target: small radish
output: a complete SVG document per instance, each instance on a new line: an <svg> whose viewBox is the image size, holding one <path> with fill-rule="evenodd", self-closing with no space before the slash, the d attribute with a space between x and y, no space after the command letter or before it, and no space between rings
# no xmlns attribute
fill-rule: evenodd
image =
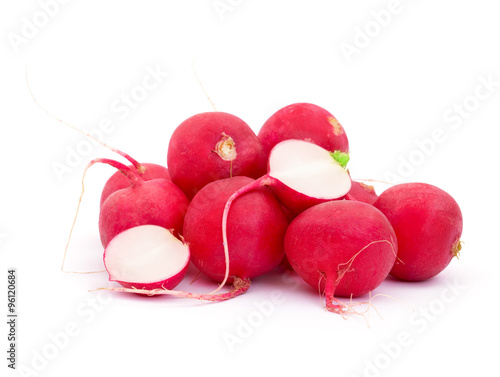
<svg viewBox="0 0 500 377"><path fill-rule="evenodd" d="M230 250L230 265L228 282L233 282L234 276L243 279L252 279L270 271L279 265L284 255L283 241L288 222L281 206L270 189L265 187L261 187L238 197L234 202L227 223L227 240ZM183 235L190 246L192 262L200 271L212 279L220 283L225 279L226 265L222 235L222 219L227 199L235 192L255 181L251 178L239 176L212 182L208 184L197 193L189 205L184 222Z"/></svg>
<svg viewBox="0 0 500 377"><path fill-rule="evenodd" d="M369 204L373 204L377 200L378 196L375 191L374 187L370 185L367 185L363 183L355 181L352 181L351 189L349 193L355 200L364 202Z"/></svg>
<svg viewBox="0 0 500 377"><path fill-rule="evenodd" d="M180 187L190 200L203 186L213 181L234 176L246 176L257 179L266 173L266 160L261 143L250 127L241 119L233 115L222 112L208 112L195 115L182 122L173 133L169 143L167 159L171 180Z"/></svg>
<svg viewBox="0 0 500 377"><path fill-rule="evenodd" d="M461 243L460 239L463 225L462 214L457 202L446 192L432 185L423 183L405 183L396 185L382 192L374 206L384 213L391 223L396 233L399 247L397 260L391 271L391 275L402 280L413 281L420 281L428 279L438 274L445 269L453 258L458 256L461 249Z"/></svg>
<svg viewBox="0 0 500 377"><path fill-rule="evenodd" d="M127 288L151 290L156 289L172 289L182 281L188 269L190 258L189 245L174 236L171 231L157 225L142 225L127 229L112 239L107 246L104 253L104 263L109 275L109 280L117 282Z"/></svg>
<svg viewBox="0 0 500 377"><path fill-rule="evenodd" d="M267 174L237 190L227 199L222 218L222 238L226 264L225 277L219 288L223 286L229 278L230 262L227 233L230 209L234 200L247 193L263 186L269 186L274 190L281 204L296 214L314 205L332 200L344 198L348 193L351 187L351 180L349 174L345 169L348 159L348 155L340 152L330 152L313 143L301 140L290 139L278 143L272 150L269 157Z"/></svg>
<svg viewBox="0 0 500 377"><path fill-rule="evenodd" d="M133 170L145 181L156 179L164 179L171 181L169 173L167 168L158 164L148 163L141 163L143 164L138 164L139 168L134 165L128 165ZM102 205L109 195L121 189L130 187L132 184L128 177L119 171L118 171L109 178L104 187L101 196L100 205Z"/></svg>
<svg viewBox="0 0 500 377"><path fill-rule="evenodd" d="M92 161L89 166L99 162L108 164L120 170L131 183L130 187L113 192L104 202L101 207L99 219L99 226L101 241L104 247L117 235L127 229L141 225L156 225L173 230L175 235L179 234L182 230L184 216L189 202L181 190L174 184L164 179L156 179L145 181L133 170L125 165L109 159L98 159Z"/></svg>
<svg viewBox="0 0 500 377"><path fill-rule="evenodd" d="M366 203L356 201L343 200L328 202L311 207L296 217L289 226L285 238L285 250L289 263L301 278L315 289L325 294L327 310L346 315L350 308L333 297L357 297L370 292L379 286L389 273L396 259L397 242L395 233L386 217L374 207Z"/></svg>
<svg viewBox="0 0 500 377"><path fill-rule="evenodd" d="M264 124L258 134L259 138L262 144L267 157L272 149L279 142L289 139L298 139L312 142L330 151L340 151L345 153L349 153L349 146L347 137L343 128L335 117L325 109L316 105L308 103L295 103L282 108L273 114Z"/></svg>

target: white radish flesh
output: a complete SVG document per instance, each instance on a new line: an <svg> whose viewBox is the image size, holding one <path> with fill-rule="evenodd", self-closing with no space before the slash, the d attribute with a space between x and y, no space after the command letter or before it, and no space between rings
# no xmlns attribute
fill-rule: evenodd
<svg viewBox="0 0 500 377"><path fill-rule="evenodd" d="M116 281L125 287L141 289L171 289L178 285L185 275L190 259L189 246L177 238L168 230L162 227L154 225L142 225L125 230L112 239L104 252L104 263L110 277L110 281Z"/></svg>

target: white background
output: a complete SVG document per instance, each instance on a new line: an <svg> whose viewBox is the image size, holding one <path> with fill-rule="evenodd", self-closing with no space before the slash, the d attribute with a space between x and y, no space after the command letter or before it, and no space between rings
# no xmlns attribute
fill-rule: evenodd
<svg viewBox="0 0 500 377"><path fill-rule="evenodd" d="M305 1L221 0L229 8L219 15L212 1L73 1L47 8L43 1L3 2L0 9L0 106L2 172L0 207L1 312L6 312L7 268L16 267L18 272L18 363L32 372L12 375L66 376L106 375L237 375L405 376L484 375L497 368L497 351L492 347L499 334L497 280L500 259L497 238L500 223L497 185L500 89L499 8L494 1ZM64 274L59 270L78 199L84 165L94 157L117 157L43 113L29 96L25 73L40 104L73 125L92 130L108 119L113 123L104 140L144 162L165 164L169 137L176 126L188 116L213 109L193 74L192 63L217 109L242 117L256 132L271 113L290 103L306 101L325 107L337 117L348 134L351 151L350 171L353 177L386 180L398 173L400 180L429 182L449 192L460 204L464 217L463 248L460 260L454 260L442 274L426 282L410 284L388 279L376 291L396 298L377 297L373 302L382 317L372 308L367 315L368 322L359 316L345 320L323 309L318 294L294 276L282 277L280 271L255 279L248 294L216 305L164 297L147 298L118 294L104 296L87 290L111 286L105 273L89 275ZM113 169L97 165L89 171L82 206L66 262L67 270L94 271L103 268L97 225L99 192ZM191 271L179 289L208 293L215 285L202 279L189 286L197 271ZM117 111L116 104L129 93L146 93L130 112ZM141 92L140 86L150 69L162 72L154 89ZM6 369L7 325L0 332L2 376ZM225 340L230 335L242 341L231 347ZM53 166L68 166L58 177ZM70 150L82 152L71 160Z"/></svg>

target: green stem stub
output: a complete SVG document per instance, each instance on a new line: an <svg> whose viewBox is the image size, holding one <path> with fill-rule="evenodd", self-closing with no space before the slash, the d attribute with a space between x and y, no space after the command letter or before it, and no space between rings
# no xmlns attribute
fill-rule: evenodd
<svg viewBox="0 0 500 377"><path fill-rule="evenodd" d="M349 155L349 153L347 153L340 151L336 150L338 151L330 152L330 154L335 161L337 162L345 169L350 158Z"/></svg>

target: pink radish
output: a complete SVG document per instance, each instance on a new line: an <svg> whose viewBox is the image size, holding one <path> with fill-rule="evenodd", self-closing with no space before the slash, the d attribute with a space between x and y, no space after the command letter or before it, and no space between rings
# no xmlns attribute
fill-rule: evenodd
<svg viewBox="0 0 500 377"><path fill-rule="evenodd" d="M116 191L105 200L101 207L99 219L99 226L101 241L104 247L118 234L130 228L141 225L156 225L173 230L176 235L182 231L184 216L189 202L180 189L174 184L164 179L156 179L145 181L133 170L125 165L109 159L98 159L92 161L89 166L99 162L108 164L118 169L132 182L130 187Z"/></svg>
<svg viewBox="0 0 500 377"><path fill-rule="evenodd" d="M104 254L104 262L110 281L115 281L127 288L151 290L156 289L172 289L182 281L188 269L190 258L189 245L175 237L172 232L162 227L154 225L142 225L127 229L113 238L106 248Z"/></svg>
<svg viewBox="0 0 500 377"><path fill-rule="evenodd" d="M284 256L283 241L288 222L279 203L269 188L261 187L238 197L234 202L228 217L227 228L227 242L230 249L230 257L229 282L233 282L234 276L243 279L252 279L270 271L279 265ZM212 182L208 184L197 193L189 205L184 222L183 235L190 246L192 263L204 274L219 283L224 280L226 269L224 246L222 238L222 219L226 203L229 197L237 191L255 181L251 178L239 176Z"/></svg>
<svg viewBox="0 0 500 377"><path fill-rule="evenodd" d="M307 103L296 103L287 106L279 110L270 117L264 124L258 134L260 140L267 156L275 145L280 142L289 139L298 139L312 142L330 151L340 151L345 153L349 152L349 146L347 137L343 128L335 117L329 112L323 108L313 104Z"/></svg>
<svg viewBox="0 0 500 377"><path fill-rule="evenodd" d="M367 185L363 183L355 181L352 181L351 189L349 193L355 200L364 202L369 204L373 204L377 200L378 196L375 191L374 187L370 185Z"/></svg>
<svg viewBox="0 0 500 377"><path fill-rule="evenodd" d="M167 168L158 164L148 163L138 164L138 168L134 165L128 165L133 170L145 181L156 179L164 179L171 181L169 173ZM100 205L102 205L109 195L121 189L130 187L132 184L128 177L119 171L118 171L109 178L104 187L101 196Z"/></svg>
<svg viewBox="0 0 500 377"><path fill-rule="evenodd" d="M167 159L171 180L180 187L190 200L203 186L213 181L239 175L254 178L258 178L266 173L266 159L260 141L250 127L241 119L233 115L222 112L208 112L195 115L182 122L173 133L169 143Z"/></svg>
<svg viewBox="0 0 500 377"><path fill-rule="evenodd" d="M354 297L363 295L377 288L388 275L396 259L397 242L395 233L386 217L374 207L366 203L356 201L343 200L328 202L311 207L296 217L289 226L285 238L285 250L289 263L301 278L315 289L325 294L327 310L342 314L350 310L333 296Z"/></svg>
<svg viewBox="0 0 500 377"><path fill-rule="evenodd" d="M461 211L456 201L446 192L432 185L423 183L406 183L396 185L382 192L378 199L374 204L390 221L396 233L399 247L397 260L391 271L391 275L403 280L414 281L426 280L438 274L445 269L453 258L458 255L461 248L460 240L463 223Z"/></svg>

